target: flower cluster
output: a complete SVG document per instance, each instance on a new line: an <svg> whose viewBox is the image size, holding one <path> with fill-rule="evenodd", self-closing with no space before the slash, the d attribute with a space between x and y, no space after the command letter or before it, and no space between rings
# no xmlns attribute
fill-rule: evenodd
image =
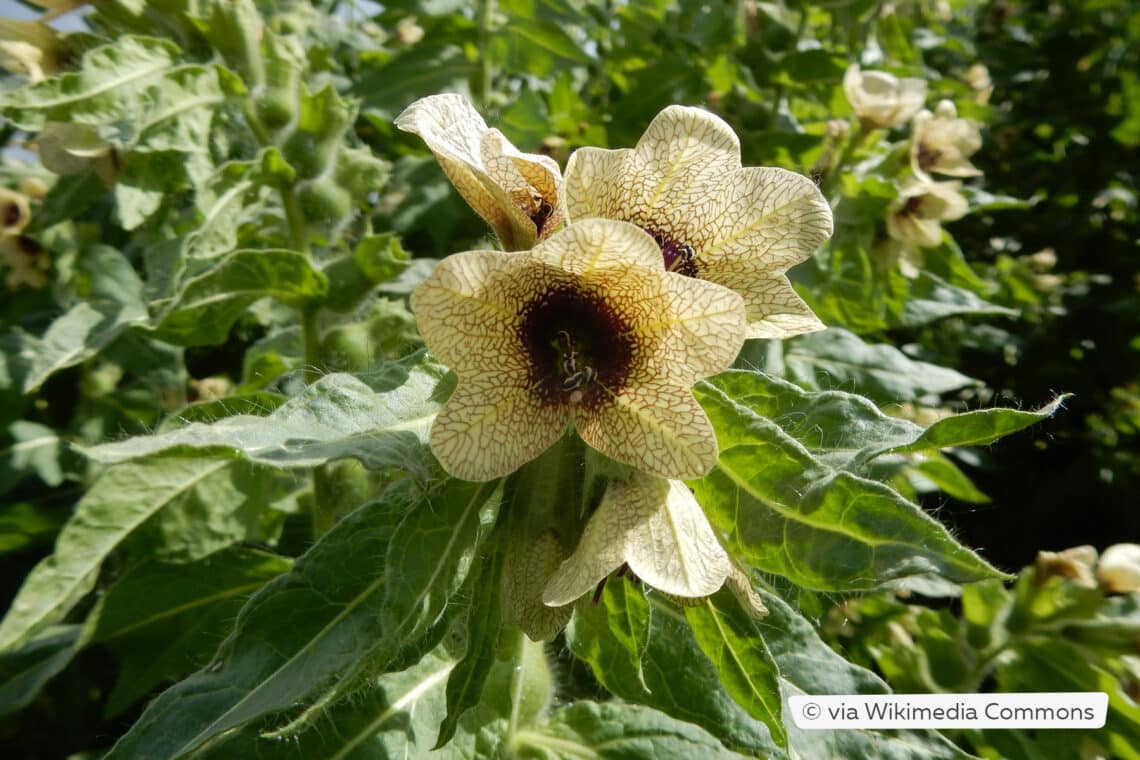
<svg viewBox="0 0 1140 760"><path fill-rule="evenodd" d="M438 95L415 102L396 119L396 126L422 137L465 200L490 224L506 251L478 250L449 255L412 294L412 308L427 347L457 373L458 385L433 424L429 443L444 469L456 478L486 480L510 474L562 439L569 425L594 450L633 469L629 477L613 479L569 556L555 568L549 558L566 554L555 530L536 534L511 565L544 578L508 578L504 585L517 622L535 639L552 636L570 613L542 613L572 603L616 570L631 572L660 591L684 598L711 594L738 574L690 491L679 481L703 476L717 463L718 449L712 426L690 390L695 382L730 367L746 338L783 338L824 328L792 288L785 271L808 257L832 233L832 211L812 180L782 169L742 167L739 139L724 121L701 109L673 106L661 111L632 150L580 149L571 155L564 177L552 158L519 152L460 95Z"/></svg>
<svg viewBox="0 0 1140 760"><path fill-rule="evenodd" d="M968 212L968 203L960 192L962 179L982 174L968 159L981 148L980 125L973 120L959 117L955 105L949 100L940 101L933 112L924 108L927 86L925 80L910 78L899 79L887 72L861 70L857 64L847 69L844 81L845 94L864 132L877 128L892 129L910 123L911 131L908 148L909 175L900 182L898 196L888 209L886 223L891 257L898 261L903 274L915 277L923 261L921 249L937 247L942 243L941 223L959 219ZM934 175L958 178L950 181L934 179Z"/></svg>

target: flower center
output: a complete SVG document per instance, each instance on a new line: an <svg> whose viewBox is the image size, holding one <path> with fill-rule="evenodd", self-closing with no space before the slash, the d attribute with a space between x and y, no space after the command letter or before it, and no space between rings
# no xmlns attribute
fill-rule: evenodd
<svg viewBox="0 0 1140 760"><path fill-rule="evenodd" d="M645 231L649 233L662 250L666 271L675 272L690 277L697 277L699 269L692 246L680 242L672 238L665 233L651 227L645 227Z"/></svg>
<svg viewBox="0 0 1140 760"><path fill-rule="evenodd" d="M918 146L917 155L917 160L920 168L925 171L930 169L937 164L942 155L942 151L937 149L932 148L925 143L920 141Z"/></svg>
<svg viewBox="0 0 1140 760"><path fill-rule="evenodd" d="M628 327L612 305L598 295L571 284L556 284L524 306L521 312L520 338L529 364L529 385L543 403L554 405L565 404L591 406L602 401L608 390L613 393L624 386L634 354L634 342L628 333Z"/></svg>

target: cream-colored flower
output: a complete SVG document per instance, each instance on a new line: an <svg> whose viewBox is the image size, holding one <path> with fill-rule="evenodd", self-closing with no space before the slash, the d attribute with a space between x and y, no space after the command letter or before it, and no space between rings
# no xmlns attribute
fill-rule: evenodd
<svg viewBox="0 0 1140 760"><path fill-rule="evenodd" d="M665 272L659 248L647 234L630 224L600 219L575 223L527 252L474 251L448 256L412 294L412 307L426 346L458 374L458 386L435 420L430 437L432 449L448 473L469 480L485 480L508 474L544 451L561 436L571 419L584 442L615 460L664 477L699 478L716 463L717 447L711 424L689 389L695 381L729 367L744 341L744 310L741 298L725 287Z"/></svg>
<svg viewBox="0 0 1140 760"><path fill-rule="evenodd" d="M975 92L974 101L982 105L988 103L994 88L988 69L984 64L976 63L968 68L964 76L964 82Z"/></svg>
<svg viewBox="0 0 1140 760"><path fill-rule="evenodd" d="M1097 561L1097 551L1092 545L1083 545L1058 552L1039 551L1035 559L1035 569L1038 582L1044 582L1047 578L1057 576L1069 579L1079 585L1095 589L1096 581L1093 576L1093 567Z"/></svg>
<svg viewBox="0 0 1140 760"><path fill-rule="evenodd" d="M464 199L492 227L507 251L525 250L549 236L563 224L566 214L562 191L562 177L557 163L547 156L523 153L513 146L498 129L488 128L484 120L467 99L459 94L440 94L417 100L395 119L395 125L422 138Z"/></svg>
<svg viewBox="0 0 1140 760"><path fill-rule="evenodd" d="M941 244L942 237L941 222L960 219L968 210L968 202L958 191L960 183L956 181L936 182L923 178L916 178L906 183L901 189L898 197L892 205L887 216L887 228L889 236L898 241L923 247L936 247Z"/></svg>
<svg viewBox="0 0 1140 760"><path fill-rule="evenodd" d="M553 607L567 605L595 589L610 573L625 565L641 580L663 593L684 598L705 597L717 591L733 573L734 566L690 490L681 482L635 472L629 481L611 481L600 504L586 526L575 550L550 577L543 593L543 603Z"/></svg>
<svg viewBox="0 0 1140 760"><path fill-rule="evenodd" d="M611 150L583 147L571 154L566 173L567 208L573 224L584 218L601 217L631 222L653 235L669 270L729 287L745 298L749 338L782 338L825 328L794 291L784 272L807 257L832 234L832 213L825 199L810 179L776 167L741 167L740 142L731 128L717 116L697 108L669 106L653 120L634 149Z"/></svg>
<svg viewBox="0 0 1140 760"><path fill-rule="evenodd" d="M1097 575L1101 588L1108 592L1125 593L1140 591L1140 545L1132 543L1123 543L1109 546L1101 556L1097 569Z"/></svg>
<svg viewBox="0 0 1140 760"><path fill-rule="evenodd" d="M47 285L51 261L47 251L33 239L20 233L4 232L0 237L0 262L6 270L5 283L10 290L25 285L32 289L40 289Z"/></svg>
<svg viewBox="0 0 1140 760"><path fill-rule="evenodd" d="M898 78L886 72L870 70L863 72L857 64L853 64L846 70L843 82L844 90L848 100L856 114L864 123L874 127L891 128L905 124L923 107L927 92L927 84L924 80L915 78Z"/></svg>
<svg viewBox="0 0 1140 760"><path fill-rule="evenodd" d="M58 33L45 23L38 21L21 21L9 19L0 19L0 66L14 73L26 75L31 83L38 83L62 69L67 56L66 46Z"/></svg>
<svg viewBox="0 0 1140 760"><path fill-rule="evenodd" d="M0 186L0 224L4 235L20 232L30 221L30 206L28 197L22 193L14 191Z"/></svg>
<svg viewBox="0 0 1140 760"><path fill-rule="evenodd" d="M933 113L925 109L916 116L913 123L910 153L912 168L917 175L928 176L932 173L958 177L978 176L982 173L967 159L981 148L982 141L978 124L971 119L958 118L956 108L950 100L942 100Z"/></svg>

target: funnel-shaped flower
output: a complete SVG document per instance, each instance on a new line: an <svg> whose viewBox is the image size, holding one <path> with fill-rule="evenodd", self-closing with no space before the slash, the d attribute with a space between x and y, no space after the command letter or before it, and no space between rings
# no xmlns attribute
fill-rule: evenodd
<svg viewBox="0 0 1140 760"><path fill-rule="evenodd" d="M923 109L914 119L910 152L912 167L916 174L924 176L934 173L958 177L978 176L982 173L967 159L981 148L981 138L978 124L970 119L958 118L954 104L947 99L938 104L934 113Z"/></svg>
<svg viewBox="0 0 1140 760"><path fill-rule="evenodd" d="M730 127L718 117L697 108L669 106L654 119L634 149L610 150L583 147L570 156L566 176L567 209L573 222L589 217L602 217L632 222L654 236L668 270L724 285L743 296L747 308L748 338L782 338L822 329L823 325L794 291L784 272L804 260L832 233L832 213L826 201L810 179L779 168L741 167L740 142Z"/></svg>
<svg viewBox="0 0 1140 760"><path fill-rule="evenodd" d="M412 104L394 120L397 128L419 135L435 155L444 171L466 201L493 229L507 251L526 250L558 229L565 221L565 206L562 196L562 177L557 163L548 156L522 153L509 142L499 130L490 128L466 98L457 94L441 94L420 99Z"/></svg>
<svg viewBox="0 0 1140 760"><path fill-rule="evenodd" d="M941 222L956 220L964 216L968 209L968 202L958 191L960 182L935 182L924 178L905 184L888 213L887 228L890 237L901 242L913 244L923 247L937 247L941 242Z"/></svg>
<svg viewBox="0 0 1140 760"><path fill-rule="evenodd" d="M674 596L689 598L707 596L717 591L733 573L734 567L699 505L684 483L636 473L628 482L614 481L609 484L600 504L588 523L575 550L550 577L543 593L543 602L554 607L567 605L591 591L605 578L624 564L641 580L660 591Z"/></svg>
<svg viewBox="0 0 1140 760"><path fill-rule="evenodd" d="M469 480L486 480L510 473L548 448L561 436L571 419L584 442L611 458L666 477L700 477L716 463L717 447L711 425L689 389L696 380L723 370L733 361L744 340L744 309L740 296L720 286L666 272L655 241L633 225L607 220L590 220L572 225L527 252L472 251L448 256L412 294L412 307L427 347L458 374L459 385L436 419L430 437L433 451L449 474Z"/></svg>
<svg viewBox="0 0 1140 760"><path fill-rule="evenodd" d="M924 80L915 78L898 78L886 72L878 71L862 71L857 64L852 64L845 72L843 85L846 96L855 113L864 124L887 129L906 124L923 106L927 92L927 84Z"/></svg>

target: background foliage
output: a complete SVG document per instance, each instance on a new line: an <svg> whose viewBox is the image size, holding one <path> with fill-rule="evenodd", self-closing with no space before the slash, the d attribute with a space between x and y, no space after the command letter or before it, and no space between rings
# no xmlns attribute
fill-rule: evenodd
<svg viewBox="0 0 1140 760"><path fill-rule="evenodd" d="M1140 23L1125 0L1059 4L1036 2L797 3L532 0L331 3L104 0L83 16L89 29L48 44L43 82L12 75L2 96L5 211L29 198L28 218L5 216L0 381L0 576L11 605L0 627L0 737L20 756L380 757L423 754L450 735L442 754L489 757L506 745L531 757L597 751L605 756L1012 757L1139 756L1137 598L1096 589L1090 564L1036 561L1037 550L1136 539L1140 463L1140 308L1136 270ZM836 236L792 277L830 330L780 343L750 343L733 370L697 386L722 447L719 467L691 485L731 554L749 567L770 615L756 620L725 590L689 609L615 578L596 604L580 604L566 633L546 648L506 635L496 612L510 509L525 502L523 480L474 484L444 478L422 438L452 381L421 349L405 297L439 256L493 244L419 141L391 124L413 99L442 91L463 91L518 147L564 160L576 146L629 147L664 105L701 105L725 118L740 136L745 165L777 165L814 176L835 208ZM968 213L907 273L888 252L884 220L906 173L908 129L859 131L840 83L849 62L929 81L928 106L945 97L986 126ZM788 695L887 691L1108 690L1109 724L1099 732L804 732L780 712ZM988 67L989 85L968 73L976 62Z"/></svg>

